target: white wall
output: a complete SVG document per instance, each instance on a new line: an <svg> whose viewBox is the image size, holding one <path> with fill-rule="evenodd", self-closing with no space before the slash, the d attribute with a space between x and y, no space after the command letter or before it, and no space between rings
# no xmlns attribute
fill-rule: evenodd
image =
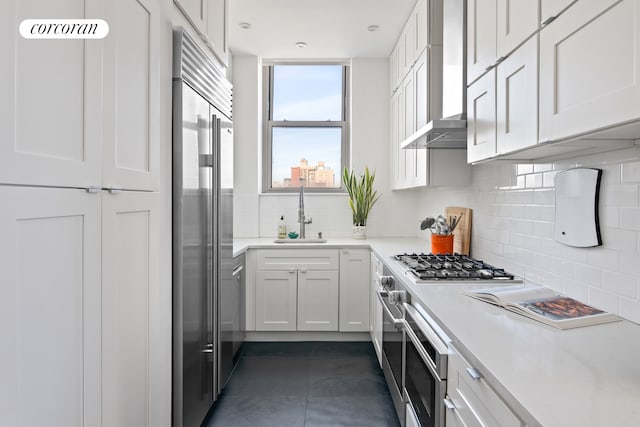
<svg viewBox="0 0 640 427"><path fill-rule="evenodd" d="M532 282L545 285L593 305L640 323L640 145L635 148L547 163L523 164L489 164L473 167L473 181L470 187L460 190L423 190L419 192L418 218L440 214L445 206L464 206L473 208L472 256L508 270ZM603 246L595 248L572 248L556 242L552 239L555 211L553 177L556 172L578 166L593 167L603 169L600 197L600 221ZM420 236L429 239L428 232L419 232Z"/></svg>
<svg viewBox="0 0 640 427"><path fill-rule="evenodd" d="M370 214L368 225L368 236L411 236L415 234L414 220L417 201L413 192L391 192L389 182L389 99L387 91L389 62L385 59L353 59L351 68L352 78L352 112L351 157L352 167L359 173L364 170L365 165L376 172L376 188L383 195ZM236 149L234 196L234 230L236 237L275 237L280 216L284 214L288 229L298 229L297 218L298 195L260 194L261 144L262 123L261 114L261 58L248 56L233 58L234 108L234 130ZM313 218L313 223L307 226L307 236L310 237L321 231L325 237L350 236L352 227L351 216L346 195L305 194L305 216Z"/></svg>

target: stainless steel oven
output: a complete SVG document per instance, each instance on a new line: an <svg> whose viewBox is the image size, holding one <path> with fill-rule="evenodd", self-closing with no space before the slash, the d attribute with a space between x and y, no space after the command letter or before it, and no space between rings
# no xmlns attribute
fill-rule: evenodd
<svg viewBox="0 0 640 427"><path fill-rule="evenodd" d="M385 378L400 422L404 425L404 412L405 406L402 394L403 386L404 332L404 310L403 303L407 302L406 291L393 277L385 266L381 280L382 289L378 290L378 297L382 303L383 311L382 365Z"/></svg>
<svg viewBox="0 0 640 427"><path fill-rule="evenodd" d="M445 426L445 415L444 402L446 390L447 354L446 336L422 308L404 303L405 327L406 342L405 347L405 373L403 395L406 402L406 426L436 427Z"/></svg>

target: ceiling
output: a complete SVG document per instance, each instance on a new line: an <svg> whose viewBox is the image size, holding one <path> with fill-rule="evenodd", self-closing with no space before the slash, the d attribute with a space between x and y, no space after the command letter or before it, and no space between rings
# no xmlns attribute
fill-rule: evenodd
<svg viewBox="0 0 640 427"><path fill-rule="evenodd" d="M269 59L336 59L358 57L385 57L389 55L416 0L230 0L229 5L229 45L234 55L254 55ZM370 25L379 25L379 30L374 32L368 31ZM296 47L296 42L306 42L307 48ZM250 29L240 28L240 23L250 23Z"/></svg>

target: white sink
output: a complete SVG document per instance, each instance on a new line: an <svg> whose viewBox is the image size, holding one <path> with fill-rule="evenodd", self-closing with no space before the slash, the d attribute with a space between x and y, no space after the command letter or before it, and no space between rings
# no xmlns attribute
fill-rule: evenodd
<svg viewBox="0 0 640 427"><path fill-rule="evenodd" d="M274 243L326 243L328 239L320 238L311 238L299 239L295 238L297 239L278 239L274 240Z"/></svg>

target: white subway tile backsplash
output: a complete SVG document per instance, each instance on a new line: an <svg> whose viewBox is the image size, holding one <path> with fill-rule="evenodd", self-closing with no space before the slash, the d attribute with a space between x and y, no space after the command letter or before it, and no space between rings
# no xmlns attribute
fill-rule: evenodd
<svg viewBox="0 0 640 427"><path fill-rule="evenodd" d="M608 310L640 323L640 145L630 149L559 160L552 163L488 164L473 166L473 184L446 201L451 205L468 206L474 210L473 226L472 255L527 279L556 289L575 298ZM552 240L555 217L555 203L554 180L555 174L578 165L603 169L599 212L603 246L594 248L577 248L564 245ZM418 203L424 211L431 205L431 194L437 190L424 190L426 197Z"/></svg>
<svg viewBox="0 0 640 427"><path fill-rule="evenodd" d="M595 268L585 264L574 264L574 279L583 283L587 285L598 287L602 286L602 270L599 268Z"/></svg>
<svg viewBox="0 0 640 427"><path fill-rule="evenodd" d="M606 249L602 247L596 247L590 249L587 253L587 260L589 265L597 268L613 270L617 270L616 266L619 264L619 252L615 250L611 249Z"/></svg>
<svg viewBox="0 0 640 427"><path fill-rule="evenodd" d="M624 185L610 185L601 187L600 196L603 203L607 206L634 207L637 207L639 199L638 184L626 184Z"/></svg>
<svg viewBox="0 0 640 427"><path fill-rule="evenodd" d="M638 298L638 288L637 284L638 280L636 276L604 271L602 279L602 289L612 293L630 298Z"/></svg>
<svg viewBox="0 0 640 427"><path fill-rule="evenodd" d="M640 324L640 301L624 298L620 298L619 305L620 303L620 308L619 315L624 317L636 323Z"/></svg>
<svg viewBox="0 0 640 427"><path fill-rule="evenodd" d="M635 162L627 162L621 164L621 174L622 182L625 183L640 182L640 160Z"/></svg>
<svg viewBox="0 0 640 427"><path fill-rule="evenodd" d="M597 288L589 287L589 297L587 301L589 304L606 311L614 313L619 313L619 297L613 293Z"/></svg>
<svg viewBox="0 0 640 427"><path fill-rule="evenodd" d="M640 208L620 208L620 228L629 229L633 230L640 231Z"/></svg>

